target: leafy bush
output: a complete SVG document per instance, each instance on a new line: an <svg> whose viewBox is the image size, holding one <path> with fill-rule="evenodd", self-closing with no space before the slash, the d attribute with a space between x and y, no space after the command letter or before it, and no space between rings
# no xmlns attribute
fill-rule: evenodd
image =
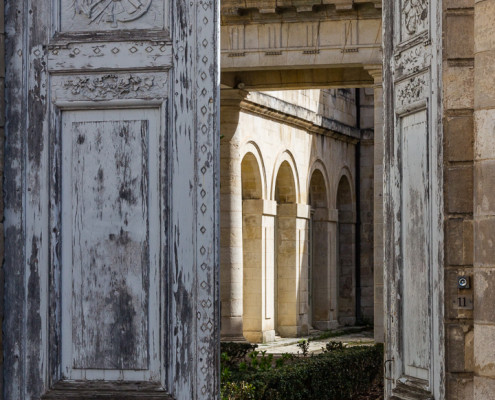
<svg viewBox="0 0 495 400"><path fill-rule="evenodd" d="M279 368L261 369L246 369L242 371L235 371L231 376L231 381L239 391L224 399L233 400L255 399L260 400L350 400L357 394L367 391L376 379L380 379L382 373L383 355L383 346L378 345L371 347L333 348L325 353L310 357L292 359L290 363L284 365ZM245 391L238 385L249 384ZM223 394L227 387L227 382L223 382ZM254 396L255 397L241 397L245 395Z"/></svg>
<svg viewBox="0 0 495 400"><path fill-rule="evenodd" d="M245 359L248 354L256 350L259 345L254 344L239 342L221 342L222 364L229 366L237 365Z"/></svg>
<svg viewBox="0 0 495 400"><path fill-rule="evenodd" d="M255 387L252 385L243 381L239 382L230 382L222 383L221 392L221 400L256 400Z"/></svg>

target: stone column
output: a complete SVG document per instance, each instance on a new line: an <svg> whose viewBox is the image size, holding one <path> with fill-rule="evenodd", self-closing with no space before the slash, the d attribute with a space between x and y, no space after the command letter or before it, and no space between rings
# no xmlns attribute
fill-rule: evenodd
<svg viewBox="0 0 495 400"><path fill-rule="evenodd" d="M220 284L221 306L221 337L225 340L243 340L243 270L242 241L242 197L241 164L239 149L239 140L236 135L240 110L240 103L244 97L243 92L235 90L221 90L221 133L222 137L220 147Z"/></svg>
<svg viewBox="0 0 495 400"><path fill-rule="evenodd" d="M491 0L476 0L475 5L475 26L474 30L475 40L475 120L474 225L474 337L474 399L479 400L494 399L495 387L495 245L495 91L495 2Z"/></svg>
<svg viewBox="0 0 495 400"><path fill-rule="evenodd" d="M341 325L354 325L356 322L356 273L356 245L355 241L356 233L356 213L353 211L345 211L339 210L338 237L338 267L339 271L338 276L339 287L338 291L339 295L338 304L338 320Z"/></svg>
<svg viewBox="0 0 495 400"><path fill-rule="evenodd" d="M275 307L276 283L275 270L276 272L275 261L275 219L277 211L277 204L275 201L263 200L263 213L262 222L263 230L262 234L263 248L263 258L262 262L264 278L263 295L262 301L263 305L262 338L263 343L275 340L276 312Z"/></svg>
<svg viewBox="0 0 495 400"><path fill-rule="evenodd" d="M243 200L243 225L242 229L243 239L243 331L244 336L249 342L256 343L262 342L263 299L262 293L264 284L263 273L263 235L262 216L263 200Z"/></svg>
<svg viewBox="0 0 495 400"><path fill-rule="evenodd" d="M338 210L330 210L327 208L316 208L313 218L314 229L313 238L313 291L312 295L313 303L313 313L312 324L314 328L321 330L327 330L336 328L339 324L336 318L337 300L337 288L335 239L336 233L338 214Z"/></svg>
<svg viewBox="0 0 495 400"><path fill-rule="evenodd" d="M279 204L277 211L277 222L278 226L277 235L277 312L277 330L282 337L295 337L309 333L308 308L308 255L307 250L308 224L310 208L306 205L298 204Z"/></svg>
<svg viewBox="0 0 495 400"><path fill-rule="evenodd" d="M279 204L277 208L277 234L275 239L277 243L276 249L277 289L276 301L277 315L276 331L283 337L297 337L298 308L298 285L297 248L296 204Z"/></svg>
<svg viewBox="0 0 495 400"><path fill-rule="evenodd" d="M272 201L260 200L243 200L243 275L244 279L243 288L244 292L243 299L243 321L244 337L251 343L263 343L269 341L273 341L275 337L274 316L274 240L273 236L274 226L274 215L276 211L276 203Z"/></svg>
<svg viewBox="0 0 495 400"><path fill-rule="evenodd" d="M384 257L383 228L383 159L384 153L383 149L384 121L383 96L382 73L382 65L370 66L366 68L374 80L374 167L374 205L373 220L374 228L373 235L374 259L373 263L374 267L374 337L376 342L384 342L384 301L383 294L384 282L383 269Z"/></svg>
<svg viewBox="0 0 495 400"><path fill-rule="evenodd" d="M358 316L361 320L372 324L374 320L374 244L373 236L374 226L373 220L374 206L374 99L374 88L364 88L359 90L360 102L360 122L361 138L359 144L359 227L359 246L358 251L360 270L360 274L358 292L360 299L360 307Z"/></svg>
<svg viewBox="0 0 495 400"><path fill-rule="evenodd" d="M298 307L297 330L297 336L305 335L309 334L310 321L309 320L309 291L310 287L309 282L309 258L308 247L310 210L310 206L303 204L296 204L296 242L297 246L296 253L296 265L298 272L298 278L296 282L298 290Z"/></svg>

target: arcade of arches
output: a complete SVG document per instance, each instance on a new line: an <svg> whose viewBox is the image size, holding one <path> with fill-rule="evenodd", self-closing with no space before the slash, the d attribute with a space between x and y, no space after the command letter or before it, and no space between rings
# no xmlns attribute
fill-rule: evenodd
<svg viewBox="0 0 495 400"><path fill-rule="evenodd" d="M260 92L222 91L221 116L221 261L222 331L224 339L245 339L252 342L272 341L276 334L286 337L294 337L308 333L310 329L328 329L361 321L372 322L374 317L373 254L373 89L344 89L340 90L311 90Z"/></svg>

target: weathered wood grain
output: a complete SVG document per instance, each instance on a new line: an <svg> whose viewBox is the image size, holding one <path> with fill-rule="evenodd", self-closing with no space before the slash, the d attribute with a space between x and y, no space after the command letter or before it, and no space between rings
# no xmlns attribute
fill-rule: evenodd
<svg viewBox="0 0 495 400"><path fill-rule="evenodd" d="M23 55L24 42L23 27L24 21L23 14L24 2L12 2L5 3L6 27L6 80L10 82L5 91L6 105L4 184L5 219L4 223L5 239L5 259L3 267L5 278L4 295L5 299L4 310L4 329L8 329L13 334L3 335L4 360L3 379L5 383L4 390L4 398L21 399L24 395L23 390L25 386L24 365L26 350L24 346L25 332L23 328L26 289L24 283L25 274L24 215L23 211L25 178L23 174L24 168L23 164L25 147L23 135L25 124L24 116L25 112L24 90L22 84L25 61Z"/></svg>
<svg viewBox="0 0 495 400"><path fill-rule="evenodd" d="M72 197L66 200L72 205L72 232L64 232L65 240L72 242L72 286L73 314L72 318L73 366L79 369L148 369L148 299L150 263L149 245L148 174L148 139L149 131L147 121L125 121L73 122L71 132L62 132L72 143L72 166L65 166L72 169Z"/></svg>
<svg viewBox="0 0 495 400"><path fill-rule="evenodd" d="M171 354L170 384L174 389L174 394L179 400L217 398L219 391L219 356L217 348L219 341L219 268L218 264L219 234L218 226L219 150L219 69L218 56L219 28L218 1L193 2L181 0L173 2L173 21L171 30L174 43L174 71L172 104L173 130L171 149L171 204L177 208L171 215L171 319L174 324L170 342Z"/></svg>
<svg viewBox="0 0 495 400"><path fill-rule="evenodd" d="M429 198L430 184L429 167L428 163L429 153L427 114L426 109L407 116L402 119L403 148L402 157L402 212L403 222L402 231L403 251L404 257L402 271L403 279L402 296L405 300L402 309L402 334L404 345L403 361L405 374L428 380L430 367L430 343L431 329L429 305L430 301L430 210Z"/></svg>
<svg viewBox="0 0 495 400"><path fill-rule="evenodd" d="M7 1L8 118L6 153L6 230L7 236L5 328L5 392L8 399L55 398L146 398L209 399L218 396L218 201L218 3L213 1L197 3L143 0L137 10L117 8L127 2L103 2L92 11L86 8L87 2L58 0L40 2L30 0L23 2Z"/></svg>
<svg viewBox="0 0 495 400"><path fill-rule="evenodd" d="M441 96L441 2L434 0L421 2L384 2L383 16L384 28L384 93L385 115L384 163L385 287L386 342L387 374L386 396L399 399L414 398L422 399L427 398L443 399L445 388L443 314L443 250L442 127L440 102Z"/></svg>

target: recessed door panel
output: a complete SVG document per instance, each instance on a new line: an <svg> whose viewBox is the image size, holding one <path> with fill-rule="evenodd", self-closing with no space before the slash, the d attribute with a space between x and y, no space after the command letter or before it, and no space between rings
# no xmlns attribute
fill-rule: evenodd
<svg viewBox="0 0 495 400"><path fill-rule="evenodd" d="M62 331L64 371L69 379L81 379L84 370L107 370L103 377L117 379L123 370L128 379L148 379L159 376L159 366L155 361L158 348L159 316L157 309L159 298L157 280L159 273L160 201L159 188L159 110L106 110L102 111L68 111L63 113L62 144L62 276L63 298Z"/></svg>
<svg viewBox="0 0 495 400"><path fill-rule="evenodd" d="M402 175L402 205L403 215L402 236L404 255L402 270L403 283L402 292L402 327L404 367L404 374L425 380L429 380L430 356L430 322L431 318L430 303L430 271L429 248L430 235L429 192L428 133L427 112L425 110L403 117L401 123L402 144L403 148Z"/></svg>

